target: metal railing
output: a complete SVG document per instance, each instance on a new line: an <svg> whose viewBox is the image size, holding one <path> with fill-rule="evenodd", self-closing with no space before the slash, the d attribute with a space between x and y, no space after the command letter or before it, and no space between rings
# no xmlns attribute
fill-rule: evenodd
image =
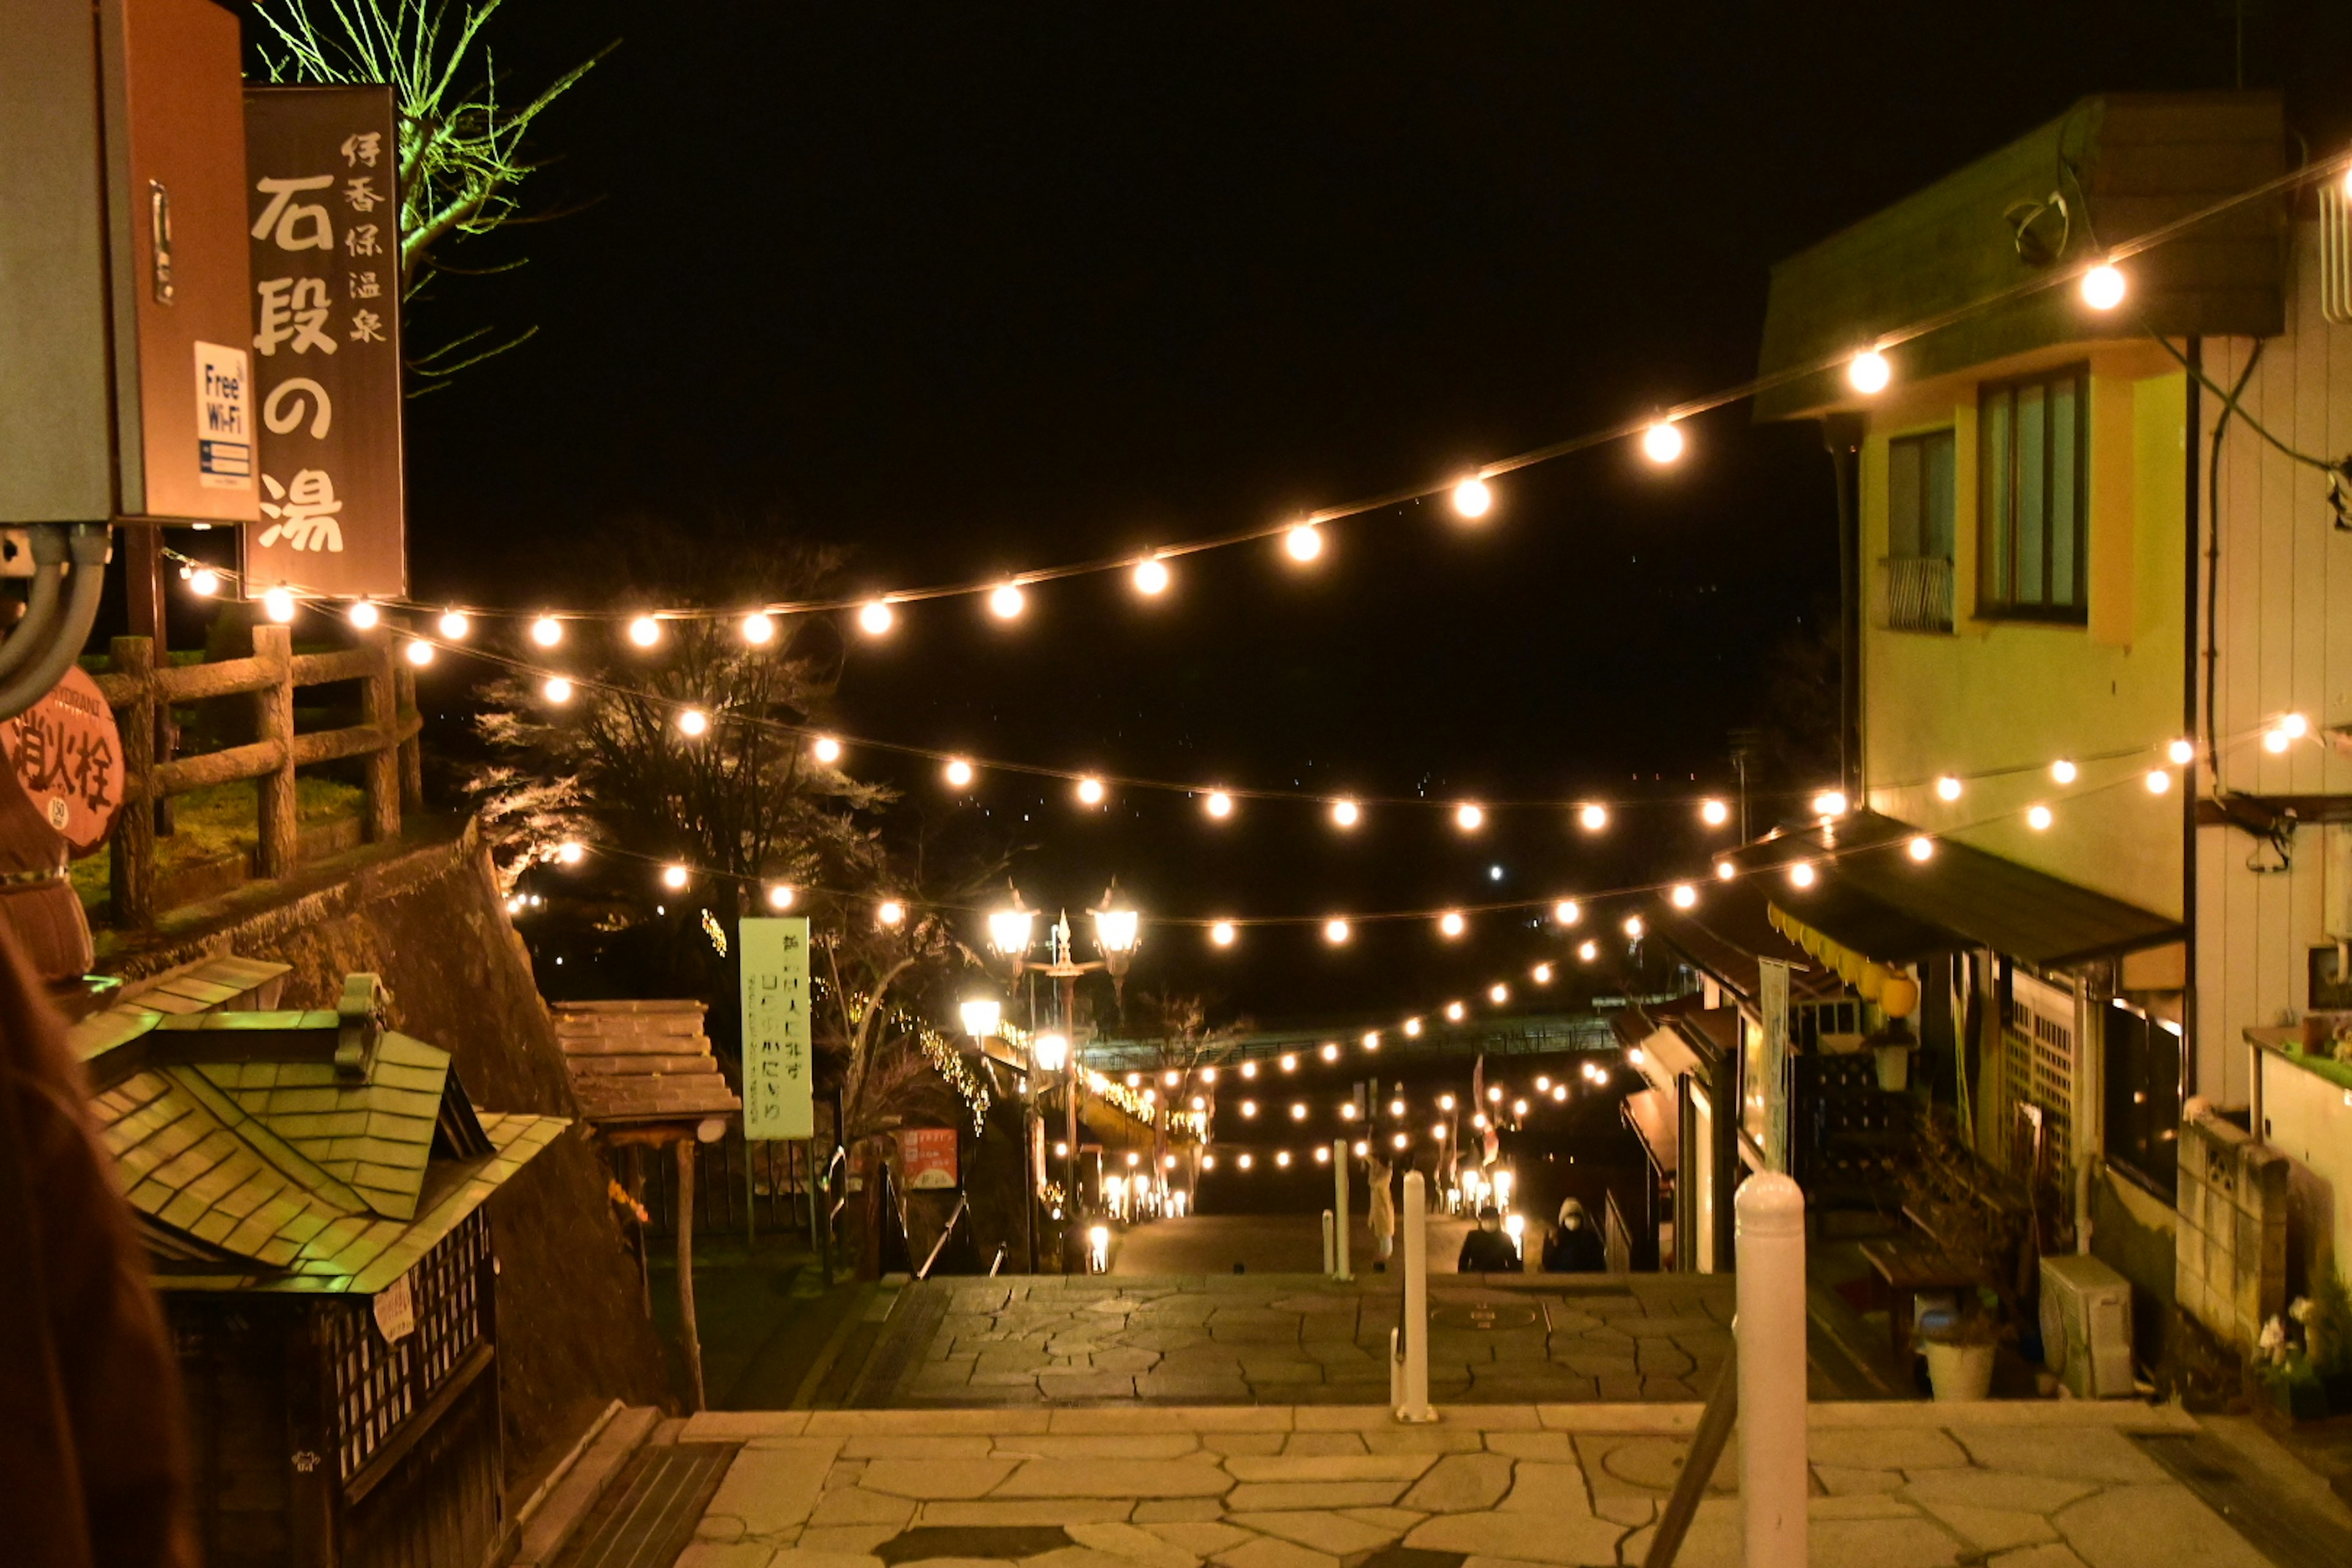
<svg viewBox="0 0 2352 1568"><path fill-rule="evenodd" d="M248 780L256 789L256 833L252 874L266 880L286 878L299 861L296 769L345 758L365 759L361 837L369 843L398 838L403 807L421 808L422 783L414 671L394 659L390 638L380 630L362 635L362 647L297 656L285 626L254 626L251 657L158 668L150 638L121 636L111 640L110 668L95 673L96 683L118 719L124 756L124 804L111 834L110 891L114 923L146 928L158 914L155 804L193 791ZM159 762L154 753L158 715L171 707L232 699L249 701L253 741ZM344 681L360 682L362 722L326 731L296 731L295 690Z"/></svg>
<svg viewBox="0 0 2352 1568"><path fill-rule="evenodd" d="M1954 625L1954 565L1948 557L1886 557L1880 563L1884 582L1884 624L1888 630L1949 632Z"/></svg>

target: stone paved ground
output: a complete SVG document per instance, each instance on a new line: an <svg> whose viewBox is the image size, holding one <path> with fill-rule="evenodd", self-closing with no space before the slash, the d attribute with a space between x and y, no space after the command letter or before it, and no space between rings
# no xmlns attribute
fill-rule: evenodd
<svg viewBox="0 0 2352 1568"><path fill-rule="evenodd" d="M673 1440L742 1443L679 1568L1504 1568L1639 1563L1697 1412L1692 1405L1455 1406L1434 1427L1398 1427L1384 1410L1333 1406L718 1413L677 1425ZM1820 1568L2268 1568L2263 1557L2134 1446L2126 1430L2193 1430L2189 1417L2148 1406L2065 1403L1955 1407L1916 1404L1817 1405L1811 1409L1811 1563ZM1727 1457L1678 1560L1688 1568L1736 1568L1739 1543L1735 1453Z"/></svg>
<svg viewBox="0 0 2352 1568"><path fill-rule="evenodd" d="M940 1280L908 1287L892 1313L896 1333L916 1336L887 1394L868 1402L895 1405L1032 1404L1141 1399L1197 1404L1385 1404L1390 1332L1398 1317L1399 1288L1392 1275L1337 1286L1318 1276L1249 1275L1127 1279L1043 1278ZM1704 1396L1728 1346L1735 1283L1732 1276L1432 1276L1431 1395L1439 1402L1523 1404L1582 1401L1688 1401Z"/></svg>

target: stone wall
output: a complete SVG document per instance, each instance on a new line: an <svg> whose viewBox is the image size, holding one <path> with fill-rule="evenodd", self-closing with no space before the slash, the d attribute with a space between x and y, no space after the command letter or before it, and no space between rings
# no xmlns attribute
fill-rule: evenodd
<svg viewBox="0 0 2352 1568"><path fill-rule="evenodd" d="M2208 1111L2184 1117L2179 1147L2177 1206L2179 1216L2175 1289L2179 1308L2225 1342L2251 1355L2263 1322L2285 1310L2289 1163L2284 1155Z"/></svg>

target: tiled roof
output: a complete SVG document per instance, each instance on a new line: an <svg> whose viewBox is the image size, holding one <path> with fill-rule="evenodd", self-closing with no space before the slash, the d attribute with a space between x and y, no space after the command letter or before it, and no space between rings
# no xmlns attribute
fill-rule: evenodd
<svg viewBox="0 0 2352 1568"><path fill-rule="evenodd" d="M551 1012L580 1108L590 1121L602 1123L691 1121L731 1114L740 1109L740 1101L726 1082L703 1028L704 1005L692 1001L634 1000L557 1004Z"/></svg>
<svg viewBox="0 0 2352 1568"><path fill-rule="evenodd" d="M392 1284L569 1124L565 1118L464 1112L463 1125L479 1124L488 1152L451 1159L448 1138L435 1142L449 1096L463 1100L445 1051L391 1031L372 1031L358 1059L341 1063L316 1054L332 1048L348 1020L336 1013L148 1015L137 1036L171 1037L173 1059L137 1068L94 1096L91 1108L159 1262L158 1283L167 1289L376 1292ZM104 1013L77 1026L78 1047L120 1045L125 1023L88 1030ZM204 1059L214 1038L226 1056L297 1050L303 1059Z"/></svg>

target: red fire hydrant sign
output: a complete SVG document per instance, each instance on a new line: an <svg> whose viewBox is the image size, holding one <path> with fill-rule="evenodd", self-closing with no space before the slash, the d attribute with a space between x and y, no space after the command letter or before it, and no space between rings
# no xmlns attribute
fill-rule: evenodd
<svg viewBox="0 0 2352 1568"><path fill-rule="evenodd" d="M88 855L104 844L123 802L125 773L119 731L111 711L93 678L77 667L69 667L59 683L25 712L0 724L0 743L5 743L9 764L37 811L65 838L73 858Z"/></svg>

